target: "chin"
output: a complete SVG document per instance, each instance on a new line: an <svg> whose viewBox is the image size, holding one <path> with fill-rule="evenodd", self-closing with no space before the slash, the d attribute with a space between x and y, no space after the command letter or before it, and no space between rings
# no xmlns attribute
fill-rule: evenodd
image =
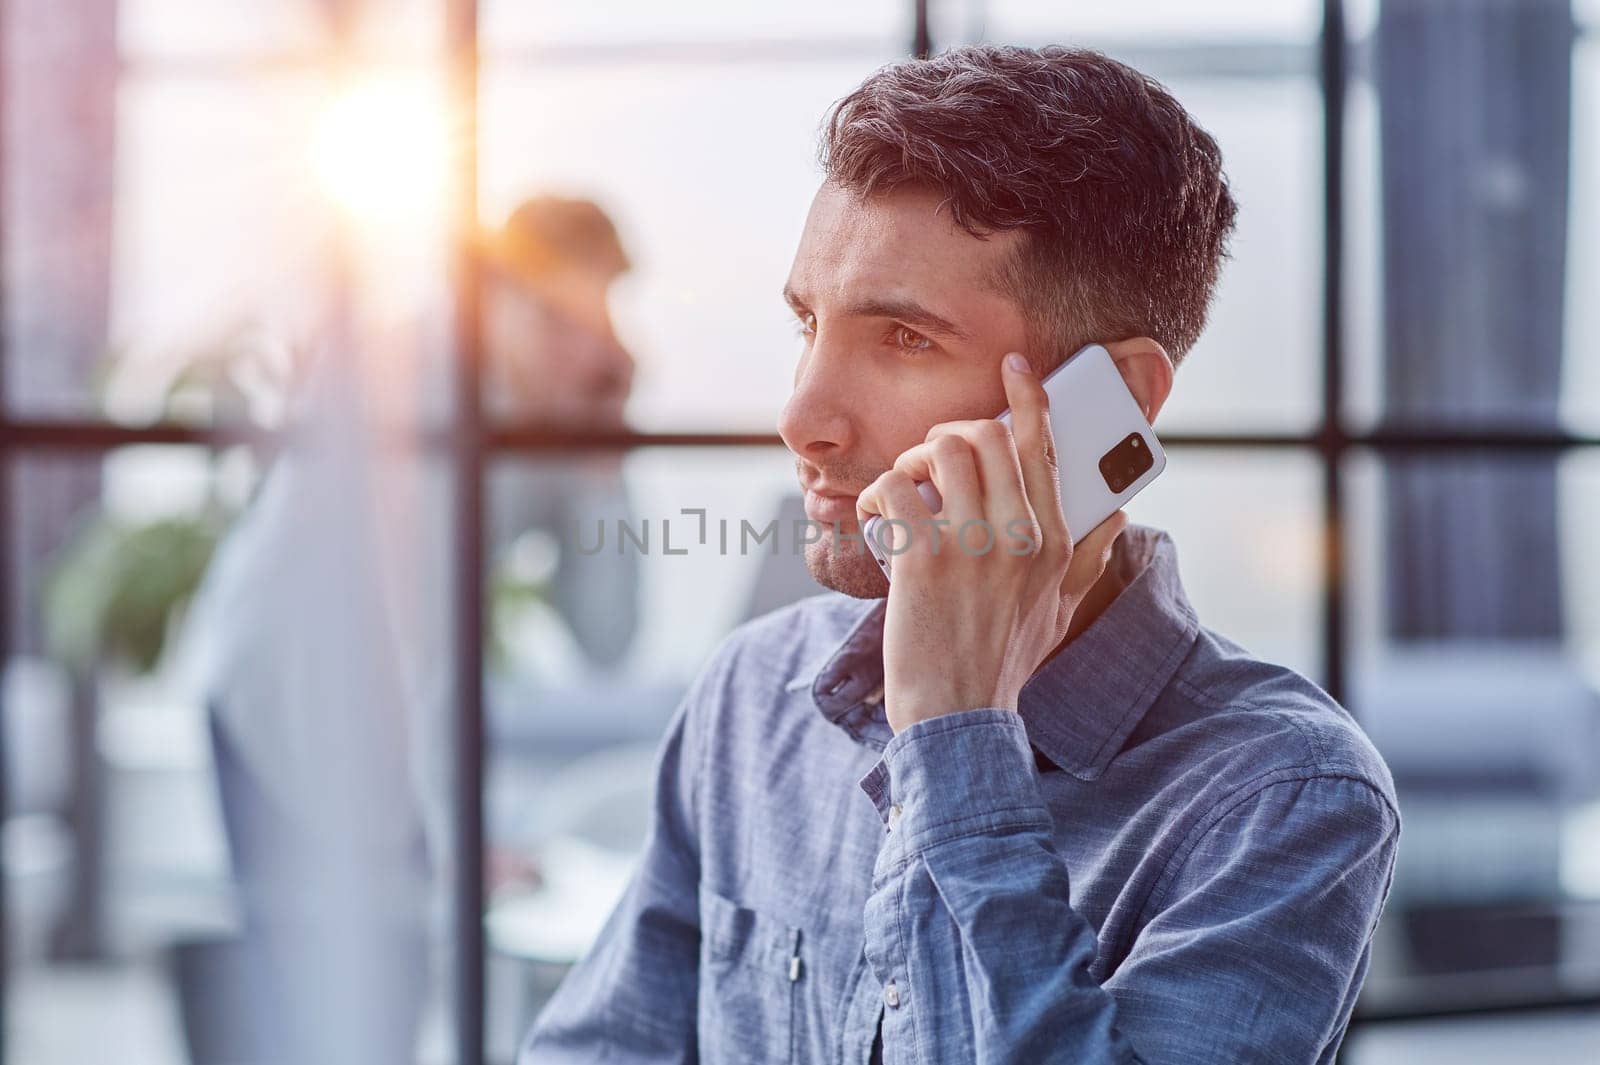
<svg viewBox="0 0 1600 1065"><path fill-rule="evenodd" d="M817 582L827 588L855 598L868 599L885 597L888 592L888 580L874 559L864 551L852 551L841 545L828 542L828 537L805 547L805 559L808 570Z"/></svg>

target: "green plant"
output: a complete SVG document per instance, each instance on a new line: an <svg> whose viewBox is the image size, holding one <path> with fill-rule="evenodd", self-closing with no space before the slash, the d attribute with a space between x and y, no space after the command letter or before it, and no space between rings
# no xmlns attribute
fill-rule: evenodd
<svg viewBox="0 0 1600 1065"><path fill-rule="evenodd" d="M54 558L42 589L47 648L53 657L77 671L88 672L104 661L125 664L142 673L152 670L159 661L166 639L198 586L230 518L216 509L203 514L132 523L97 514L83 523Z"/></svg>

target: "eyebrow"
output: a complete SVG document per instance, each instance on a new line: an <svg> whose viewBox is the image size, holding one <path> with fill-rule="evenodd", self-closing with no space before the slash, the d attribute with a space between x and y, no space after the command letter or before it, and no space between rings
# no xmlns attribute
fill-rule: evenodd
<svg viewBox="0 0 1600 1065"><path fill-rule="evenodd" d="M931 333L937 333L954 339L971 340L971 334L948 319L912 299L901 297L868 297L849 303L842 312L850 316L893 318ZM791 308L798 312L805 304L798 294L786 284L781 294Z"/></svg>

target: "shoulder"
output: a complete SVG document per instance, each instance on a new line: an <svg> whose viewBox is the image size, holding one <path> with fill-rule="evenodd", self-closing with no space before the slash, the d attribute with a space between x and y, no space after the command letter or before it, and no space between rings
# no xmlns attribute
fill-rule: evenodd
<svg viewBox="0 0 1600 1065"><path fill-rule="evenodd" d="M1380 753L1352 715L1319 685L1291 668L1256 658L1242 647L1212 630L1201 628L1195 646L1169 686L1169 713L1177 722L1171 737L1194 746L1210 780L1209 792L1217 807L1235 806L1258 797L1305 792L1304 782L1323 781L1315 791L1361 807L1374 821L1398 830L1398 809L1392 776Z"/></svg>
<svg viewBox="0 0 1600 1065"><path fill-rule="evenodd" d="M1259 659L1215 631L1202 628L1195 646L1161 699L1162 732L1150 737L1150 759L1185 767L1165 780L1162 791L1174 821L1153 905L1157 910L1187 886L1205 883L1225 868L1247 873L1264 891L1291 891L1299 882L1284 875L1288 869L1328 872L1337 869L1361 881L1357 901L1364 906L1385 896L1402 826L1392 778L1378 751L1348 711L1312 680L1288 667Z"/></svg>

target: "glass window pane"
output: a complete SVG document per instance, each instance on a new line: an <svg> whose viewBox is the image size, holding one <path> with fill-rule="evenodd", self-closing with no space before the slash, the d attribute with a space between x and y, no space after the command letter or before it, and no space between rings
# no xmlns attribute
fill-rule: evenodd
<svg viewBox="0 0 1600 1065"><path fill-rule="evenodd" d="M643 838L654 749L668 718L707 654L734 625L821 590L807 572L791 522L803 518L789 454L785 450L671 448L588 458L502 458L491 471L486 556L493 623L486 658L491 750L486 787L491 965L490 1057L507 1058L567 966L583 953L614 902Z"/></svg>
<svg viewBox="0 0 1600 1065"><path fill-rule="evenodd" d="M1321 512L1319 463L1314 453L1297 451L1230 450L1186 447L1169 449L1166 473L1126 507L1130 520L1167 529L1175 541L1185 587L1202 623L1248 648L1256 657L1285 664L1313 679L1321 681Z"/></svg>
<svg viewBox="0 0 1600 1065"><path fill-rule="evenodd" d="M5 399L10 410L36 416L273 424L281 413L287 382L304 349L341 322L361 331L447 329L445 226L458 150L439 70L420 63L372 64L343 80L314 54L292 63L229 66L158 56L119 67L115 44L87 7L25 5L38 48L14 50L7 97ZM419 1L353 28L416 44L437 10Z"/></svg>
<svg viewBox="0 0 1600 1065"><path fill-rule="evenodd" d="M591 667L633 675L666 675L676 683L687 683L699 659L735 624L754 614L744 608L762 580L791 587L797 595L763 599L768 609L823 589L813 584L801 558L786 550L774 558L772 541L739 543L740 521L763 527L799 499L792 457L782 448L644 448L626 454L542 459L503 457L491 473L487 557L511 580L532 581L568 636L559 640L574 661L559 668L548 662L534 677L582 679ZM580 590L590 585L609 589L607 604ZM628 523L630 538L618 540L616 522ZM518 640L516 645L539 651L537 640ZM705 512L705 543L701 542L700 508ZM641 548L631 536L649 538Z"/></svg>
<svg viewBox="0 0 1600 1065"><path fill-rule="evenodd" d="M1239 211L1230 259L1225 263L1206 330L1185 359L1175 380L1172 398L1160 417L1168 429L1207 431L1305 431L1317 423L1321 401L1321 95L1311 78L1256 80L1186 78L1167 83L1174 95L1217 139Z"/></svg>
<svg viewBox="0 0 1600 1065"><path fill-rule="evenodd" d="M1355 457L1346 468L1352 665L1350 705L1382 751L1395 777L1405 824L1396 876L1366 990L1366 1007L1379 1010L1470 1005L1600 992L1595 946L1600 930L1600 871L1596 865L1600 777L1594 769L1600 744L1600 577L1589 548L1600 529L1600 455L1583 452L1559 460L1534 456Z"/></svg>
<svg viewBox="0 0 1600 1065"><path fill-rule="evenodd" d="M1588 36L1572 37L1567 3L1475 7L1438 3L1364 5L1355 40L1347 134L1347 405L1352 425L1361 429L1379 422L1591 431L1600 423L1600 382L1588 343L1600 323L1594 313L1600 209L1595 203L1600 51Z"/></svg>
<svg viewBox="0 0 1600 1065"><path fill-rule="evenodd" d="M1346 277L1343 322L1345 333L1345 384L1343 402L1346 425L1356 429L1369 429L1380 416L1383 406L1383 301L1381 177L1377 135L1378 99L1372 80L1362 77L1349 81L1346 104L1346 171L1344 184Z"/></svg>
<svg viewBox="0 0 1600 1065"><path fill-rule="evenodd" d="M10 273L6 379L7 407L20 413L66 417L106 416L129 423L168 418L192 422L263 420L260 405L285 372L286 345L305 336L325 312L333 284L327 199L312 182L311 151L318 113L329 101L326 83L310 75L287 74L249 79L133 78L115 92L115 132L94 152L95 138L40 137L8 157ZM90 185L103 190L115 208L103 215L79 206ZM70 182L55 177L62 166L71 170Z"/></svg>
<svg viewBox="0 0 1600 1065"><path fill-rule="evenodd" d="M543 194L592 200L611 219L633 268L616 285L610 309L620 341L637 364L627 420L641 430L694 429L774 430L798 353L792 314L779 296L820 173L815 163L817 129L827 107L872 71L875 61L822 59L795 63L659 63L530 69L496 66L486 73L482 127L485 220L498 227L526 197Z"/></svg>
<svg viewBox="0 0 1600 1065"><path fill-rule="evenodd" d="M115 189L115 211L103 220L75 208L69 189L45 182L52 165L97 166L106 160L52 158L53 147L24 150L10 159L11 172L25 179L11 206L42 205L43 214L24 214L10 254L14 280L6 365L6 402L29 416L102 417L128 425L156 421L273 426L283 421L295 380L318 348L386 349L393 383L406 387L400 365L430 369L436 384L415 393L446 413L452 377L441 363L450 328L443 172L437 187L377 173L365 153L445 166L446 130L433 131L410 107L443 107L438 82L421 75L366 79L337 92L327 76L310 71L230 77L163 75L125 78L117 91L117 149L105 182ZM376 141L342 151L333 138L347 127L407 123L404 146ZM39 219L68 217L66 251ZM417 344L431 353L418 362Z"/></svg>
<svg viewBox="0 0 1600 1065"><path fill-rule="evenodd" d="M8 929L16 930L12 1052L40 1065L92 1060L79 1035L126 1048L131 1060L408 1060L436 1060L449 1039L447 871L451 868L449 771L455 689L450 685L454 496L445 457L391 446L417 415L394 395L415 377L395 347L317 362L300 405L316 427L271 455L237 446L216 454L190 447L121 447L101 458L23 458L11 464L7 572L13 635L4 671L9 797L6 826ZM261 950L273 953L272 971L299 974L282 999L245 992ZM258 1042L278 1037L360 1044L350 1055Z"/></svg>
<svg viewBox="0 0 1600 1065"><path fill-rule="evenodd" d="M237 505L240 479L192 448L125 448L101 458L27 457L6 463L10 555L5 560L11 638L0 672L6 736L5 862L8 950L7 1060L59 1065L94 1059L114 1045L133 1060L187 1061L182 1023L201 999L197 965L217 956L234 923L225 843L214 797L203 708L185 695L176 677L178 619L225 525L225 500Z"/></svg>
<svg viewBox="0 0 1600 1065"><path fill-rule="evenodd" d="M317 114L328 98L326 83L314 76L289 74L248 79L141 78L125 82L120 92L116 238L107 365L100 369L98 389L85 379L79 403L81 413L103 413L128 422L165 416L194 421L230 420L228 393L197 387L211 365L232 381L272 372L285 353L272 348L306 332L324 309L333 286L330 221L311 178L310 150ZM249 409L231 411L231 420L250 417ZM185 390L186 376L198 385Z"/></svg>
<svg viewBox="0 0 1600 1065"><path fill-rule="evenodd" d="M1572 159L1567 243L1568 265L1564 357L1561 382L1561 421L1573 431L1600 435L1600 356L1596 349L1596 338L1600 336L1600 304L1592 297L1600 288L1600 17L1591 16L1590 30L1574 44L1572 70Z"/></svg>

